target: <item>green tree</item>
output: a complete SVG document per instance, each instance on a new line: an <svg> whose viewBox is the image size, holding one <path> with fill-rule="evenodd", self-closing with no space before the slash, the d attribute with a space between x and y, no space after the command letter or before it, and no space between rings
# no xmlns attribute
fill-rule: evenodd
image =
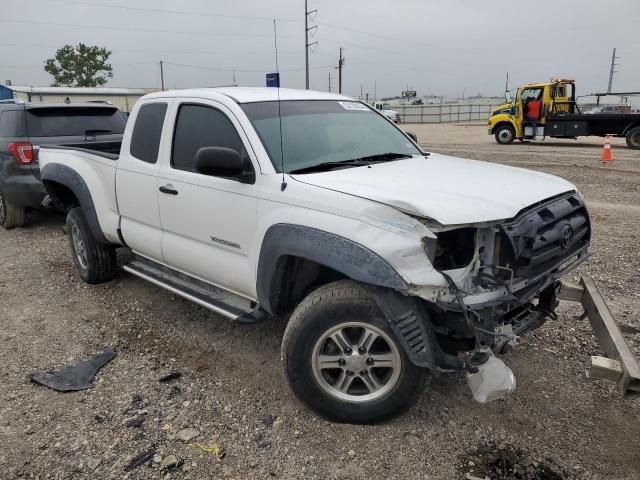
<svg viewBox="0 0 640 480"><path fill-rule="evenodd" d="M112 66L107 62L112 52L105 48L96 46L88 46L80 42L77 46L67 45L57 50L55 57L47 59L44 67L45 71L54 77L54 82L52 86L92 87L101 86L107 83L108 79L113 77Z"/></svg>

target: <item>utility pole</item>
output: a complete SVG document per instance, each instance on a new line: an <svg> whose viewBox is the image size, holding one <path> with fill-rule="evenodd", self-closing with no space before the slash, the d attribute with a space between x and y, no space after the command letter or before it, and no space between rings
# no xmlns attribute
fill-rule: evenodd
<svg viewBox="0 0 640 480"><path fill-rule="evenodd" d="M339 60L337 70L338 68L338 93L342 94L342 70L344 63L344 59L342 53L344 48L340 47L339 54Z"/></svg>
<svg viewBox="0 0 640 480"><path fill-rule="evenodd" d="M509 82L509 72L507 72L506 75L505 92L508 92L509 90L508 86Z"/></svg>
<svg viewBox="0 0 640 480"><path fill-rule="evenodd" d="M330 70L328 73L328 92L331 92L332 85L331 72Z"/></svg>
<svg viewBox="0 0 640 480"><path fill-rule="evenodd" d="M235 86L237 85L236 81L235 68L233 70L233 85Z"/></svg>
<svg viewBox="0 0 640 480"><path fill-rule="evenodd" d="M317 8L316 10L308 11L308 0L305 0L305 61L306 83L306 89L309 90L309 47L318 43L316 42L309 43L309 31L317 28L317 26L308 27L309 16L314 13L317 13Z"/></svg>
<svg viewBox="0 0 640 480"><path fill-rule="evenodd" d="M363 84L361 84L360 93L359 100L362 100L363 96Z"/></svg>
<svg viewBox="0 0 640 480"><path fill-rule="evenodd" d="M621 58L616 56L616 48L613 49L613 50L610 69L608 86L607 93L611 93L612 89L613 75L618 72L614 68L619 65L615 63L615 60Z"/></svg>
<svg viewBox="0 0 640 480"><path fill-rule="evenodd" d="M163 62L161 59L160 64L160 68L161 86L161 91L163 91L165 90L164 85L164 81L163 66Z"/></svg>

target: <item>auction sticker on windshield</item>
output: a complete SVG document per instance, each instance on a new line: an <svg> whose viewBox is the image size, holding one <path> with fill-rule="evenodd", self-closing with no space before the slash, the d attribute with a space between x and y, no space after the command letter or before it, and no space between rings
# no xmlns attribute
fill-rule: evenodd
<svg viewBox="0 0 640 480"><path fill-rule="evenodd" d="M348 110L353 110L368 111L369 109L364 105L358 102L339 101L338 103L345 109Z"/></svg>

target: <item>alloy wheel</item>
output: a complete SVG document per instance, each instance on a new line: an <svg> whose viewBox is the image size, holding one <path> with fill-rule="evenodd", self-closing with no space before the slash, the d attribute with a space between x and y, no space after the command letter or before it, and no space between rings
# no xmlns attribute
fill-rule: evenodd
<svg viewBox="0 0 640 480"><path fill-rule="evenodd" d="M370 402L387 394L398 382L402 366L401 356L394 340L379 328L364 322L346 322L330 328L316 342L313 351L312 364L314 376L322 389L333 397L355 403Z"/></svg>

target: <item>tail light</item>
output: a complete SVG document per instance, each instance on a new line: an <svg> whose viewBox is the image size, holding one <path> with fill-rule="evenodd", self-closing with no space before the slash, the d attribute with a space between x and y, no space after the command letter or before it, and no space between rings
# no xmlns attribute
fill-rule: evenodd
<svg viewBox="0 0 640 480"><path fill-rule="evenodd" d="M26 165L31 163L34 159L34 153L33 148L31 143L27 142L23 142L19 143L8 143L8 150L12 153L15 158L17 163Z"/></svg>

